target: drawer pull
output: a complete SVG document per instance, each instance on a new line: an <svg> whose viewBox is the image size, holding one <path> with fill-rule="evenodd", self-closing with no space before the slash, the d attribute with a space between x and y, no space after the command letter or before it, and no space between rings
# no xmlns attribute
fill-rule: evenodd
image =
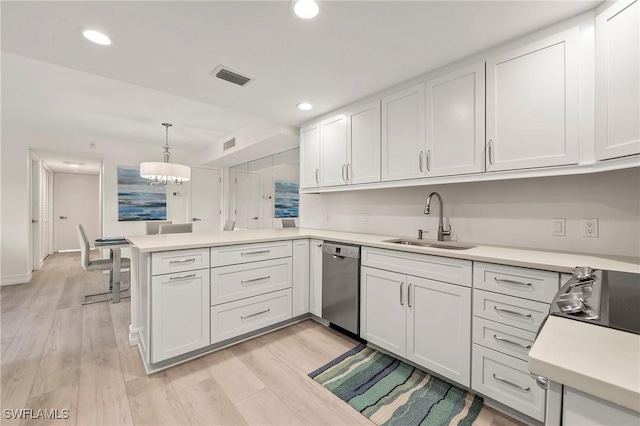
<svg viewBox="0 0 640 426"><path fill-rule="evenodd" d="M531 345L524 345L520 343L507 339L500 337L494 334L494 339L500 342L508 343L514 345L521 347L525 349L530 349L531 347Z"/></svg>
<svg viewBox="0 0 640 426"><path fill-rule="evenodd" d="M195 262L196 260L196 258L190 258L186 259L176 260L172 260L168 263L172 264L176 264L174 263L180 264L184 263Z"/></svg>
<svg viewBox="0 0 640 426"><path fill-rule="evenodd" d="M506 279L499 279L501 278L494 277L495 282L499 284L504 283L504 284L508 284L524 286L531 287L533 283L526 283L518 281Z"/></svg>
<svg viewBox="0 0 640 426"><path fill-rule="evenodd" d="M179 280L195 278L196 276L195 272L194 274L187 275L183 276L175 276L168 278L172 281L173 280Z"/></svg>
<svg viewBox="0 0 640 426"><path fill-rule="evenodd" d="M241 319L245 319L249 318L265 313L270 312L270 308L256 313L245 316L241 316Z"/></svg>
<svg viewBox="0 0 640 426"><path fill-rule="evenodd" d="M241 252L241 256L253 255L260 254L270 253L270 250L260 250L262 251L258 251L242 253Z"/></svg>
<svg viewBox="0 0 640 426"><path fill-rule="evenodd" d="M515 311L499 308L496 306L494 306L494 310L498 312L506 313L523 317L528 318L532 318L532 315L530 314L525 314Z"/></svg>
<svg viewBox="0 0 640 426"><path fill-rule="evenodd" d="M259 281L266 280L270 279L270 276L266 276L262 277L248 280L243 280L242 279L241 284L246 284L255 282Z"/></svg>
<svg viewBox="0 0 640 426"><path fill-rule="evenodd" d="M402 306L404 305L403 300L403 290L404 282L401 282L400 285L400 305Z"/></svg>
<svg viewBox="0 0 640 426"><path fill-rule="evenodd" d="M526 392L528 392L532 389L530 387L526 387L526 388L519 385L510 381L499 377L494 373L493 378L499 381Z"/></svg>

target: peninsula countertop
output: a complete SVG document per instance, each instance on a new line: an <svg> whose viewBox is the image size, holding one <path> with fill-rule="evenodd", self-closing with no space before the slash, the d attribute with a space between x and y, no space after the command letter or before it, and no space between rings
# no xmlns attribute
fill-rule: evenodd
<svg viewBox="0 0 640 426"><path fill-rule="evenodd" d="M380 235L302 228L275 229L244 230L230 231L206 231L189 233L133 236L127 238L129 242L141 252L157 252L173 250L256 243L283 240L312 238L393 250L500 264L568 273L572 271L575 266L584 265L599 269L615 270L626 272L640 273L640 258L631 257L573 253L484 245L480 245L464 250L455 250L431 247L404 245L387 242L387 240L401 236Z"/></svg>

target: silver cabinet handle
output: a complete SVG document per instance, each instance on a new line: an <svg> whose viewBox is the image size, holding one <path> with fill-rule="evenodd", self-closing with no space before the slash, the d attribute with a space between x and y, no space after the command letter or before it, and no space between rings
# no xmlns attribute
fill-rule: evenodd
<svg viewBox="0 0 640 426"><path fill-rule="evenodd" d="M65 220L63 219L68 219L68 217L66 216L59 216L59 219Z"/></svg>
<svg viewBox="0 0 640 426"><path fill-rule="evenodd" d="M342 180L346 181L346 176L345 178L346 170L346 164L344 164L342 165L341 174Z"/></svg>
<svg viewBox="0 0 640 426"><path fill-rule="evenodd" d="M404 282L401 282L400 285L400 305L402 306L404 305L403 300L403 290Z"/></svg>
<svg viewBox="0 0 640 426"><path fill-rule="evenodd" d="M241 316L241 319L244 319L252 317L265 313L270 312L270 308L256 313L245 316Z"/></svg>
<svg viewBox="0 0 640 426"><path fill-rule="evenodd" d="M424 152L422 151L420 151L419 156L419 168L420 172L422 172L424 171L423 166L423 158Z"/></svg>
<svg viewBox="0 0 640 426"><path fill-rule="evenodd" d="M195 272L194 274L187 275L181 276L175 276L168 278L171 280L179 280L195 278L196 276Z"/></svg>
<svg viewBox="0 0 640 426"><path fill-rule="evenodd" d="M176 260L172 260L168 263L173 264L180 264L184 263L195 262L196 259L194 258L190 258L186 259Z"/></svg>
<svg viewBox="0 0 640 426"><path fill-rule="evenodd" d="M270 253L270 250L260 250L262 251L258 251L242 253L241 252L241 256L254 255L259 254Z"/></svg>
<svg viewBox="0 0 640 426"><path fill-rule="evenodd" d="M316 169L315 172L315 180L317 185L319 185L319 169Z"/></svg>
<svg viewBox="0 0 640 426"><path fill-rule="evenodd" d="M531 388L529 387L522 387L522 386L505 379L498 377L494 372L493 377L493 378L499 381L509 385L513 387L524 391L529 392Z"/></svg>
<svg viewBox="0 0 640 426"><path fill-rule="evenodd" d="M525 349L530 349L531 347L531 345L524 345L520 343L507 339L500 337L494 334L493 338L498 341L501 342L507 343L521 347Z"/></svg>
<svg viewBox="0 0 640 426"><path fill-rule="evenodd" d="M523 317L528 318L532 318L532 315L530 314L524 314L516 311L510 310L505 309L494 306L494 310L498 312L506 313Z"/></svg>
<svg viewBox="0 0 640 426"><path fill-rule="evenodd" d="M430 171L430 157L431 155L430 150L427 150L426 153L426 167L427 171Z"/></svg>
<svg viewBox="0 0 640 426"><path fill-rule="evenodd" d="M248 280L241 280L241 284L246 284L255 282L259 281L266 280L270 279L270 276L266 276L262 277Z"/></svg>
<svg viewBox="0 0 640 426"><path fill-rule="evenodd" d="M493 164L492 153L492 139L489 139L488 144L487 142L488 155L489 165Z"/></svg>
<svg viewBox="0 0 640 426"><path fill-rule="evenodd" d="M412 285L411 282L408 286L408 307L412 307L411 302L411 289Z"/></svg>
<svg viewBox="0 0 640 426"><path fill-rule="evenodd" d="M352 167L351 164L347 164L347 181L353 180L352 179L353 175L352 171Z"/></svg>
<svg viewBox="0 0 640 426"><path fill-rule="evenodd" d="M526 283L518 281L506 279L502 279L495 277L494 278L495 282L499 284L502 283L516 285L532 287L532 283Z"/></svg>

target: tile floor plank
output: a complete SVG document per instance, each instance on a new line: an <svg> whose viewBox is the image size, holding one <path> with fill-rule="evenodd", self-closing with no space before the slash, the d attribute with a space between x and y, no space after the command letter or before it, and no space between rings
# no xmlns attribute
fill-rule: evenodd
<svg viewBox="0 0 640 426"><path fill-rule="evenodd" d="M228 398L220 386L213 379L209 378L194 383L180 389L177 393L183 407L191 425L247 425L246 421L233 403Z"/></svg>

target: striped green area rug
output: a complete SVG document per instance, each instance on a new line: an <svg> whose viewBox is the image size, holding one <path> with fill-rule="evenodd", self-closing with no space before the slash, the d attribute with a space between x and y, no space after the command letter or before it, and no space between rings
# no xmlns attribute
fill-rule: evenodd
<svg viewBox="0 0 640 426"><path fill-rule="evenodd" d="M472 425L482 408L483 399L398 360L361 344L355 348L308 375L321 384L372 421L378 425Z"/></svg>

